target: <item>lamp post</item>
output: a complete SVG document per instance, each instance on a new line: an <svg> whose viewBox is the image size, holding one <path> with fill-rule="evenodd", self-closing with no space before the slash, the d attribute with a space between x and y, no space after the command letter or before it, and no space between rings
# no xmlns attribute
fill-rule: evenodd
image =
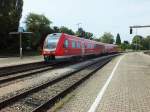
<svg viewBox="0 0 150 112"><path fill-rule="evenodd" d="M82 26L82 23L78 23L76 24L79 30L80 26L81 24Z"/></svg>
<svg viewBox="0 0 150 112"><path fill-rule="evenodd" d="M19 52L20 56L20 60L21 59L23 58L23 54L22 43L22 34L34 34L31 32L23 32L23 29L19 29L18 32L11 32L8 34L13 35L19 35L19 50L20 54Z"/></svg>
<svg viewBox="0 0 150 112"><path fill-rule="evenodd" d="M23 33L19 32L19 37L20 49L20 56L21 60L23 55L22 54L22 34Z"/></svg>

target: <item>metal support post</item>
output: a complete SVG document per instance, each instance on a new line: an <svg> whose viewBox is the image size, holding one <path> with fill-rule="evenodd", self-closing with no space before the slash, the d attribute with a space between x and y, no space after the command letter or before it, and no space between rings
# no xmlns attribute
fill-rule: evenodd
<svg viewBox="0 0 150 112"><path fill-rule="evenodd" d="M19 38L20 42L20 56L21 60L23 57L22 53L23 55L22 50L22 33L20 31L20 40Z"/></svg>
<svg viewBox="0 0 150 112"><path fill-rule="evenodd" d="M11 32L8 34L13 35L19 35L19 45L20 43L19 48L20 58L22 59L23 58L23 54L22 41L22 34L32 34L32 32L26 32L20 31L18 32Z"/></svg>

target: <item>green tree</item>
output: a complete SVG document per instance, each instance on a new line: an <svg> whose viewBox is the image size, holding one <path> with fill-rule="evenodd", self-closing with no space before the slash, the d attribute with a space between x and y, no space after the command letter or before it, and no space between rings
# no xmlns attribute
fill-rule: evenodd
<svg viewBox="0 0 150 112"><path fill-rule="evenodd" d="M116 39L116 43L117 45L121 45L121 41L120 34L118 32Z"/></svg>
<svg viewBox="0 0 150 112"><path fill-rule="evenodd" d="M60 33L60 31L59 27L55 26L53 28L53 33Z"/></svg>
<svg viewBox="0 0 150 112"><path fill-rule="evenodd" d="M89 39L94 39L93 35L94 34L90 32L86 32L83 28L79 28L77 32L76 31L76 35L82 38Z"/></svg>
<svg viewBox="0 0 150 112"><path fill-rule="evenodd" d="M88 39L95 39L93 37L93 33L89 32L85 32L85 38Z"/></svg>
<svg viewBox="0 0 150 112"><path fill-rule="evenodd" d="M144 38L142 36L138 35L137 35L133 37L132 44L132 48L135 50L140 50L145 48L143 46L144 42Z"/></svg>
<svg viewBox="0 0 150 112"><path fill-rule="evenodd" d="M93 40L99 42L101 42L101 39L99 38L94 37Z"/></svg>
<svg viewBox="0 0 150 112"><path fill-rule="evenodd" d="M131 49L131 45L130 45L129 41L125 41L120 45L122 50Z"/></svg>
<svg viewBox="0 0 150 112"><path fill-rule="evenodd" d="M4 48L9 45L10 47L10 43L8 43L9 32L16 31L18 30L19 22L22 15L23 0L0 0L0 27L1 25L0 30L0 48Z"/></svg>
<svg viewBox="0 0 150 112"><path fill-rule="evenodd" d="M150 36L146 36L148 37L144 38L144 42L143 46L145 50L150 50Z"/></svg>
<svg viewBox="0 0 150 112"><path fill-rule="evenodd" d="M105 32L101 38L100 36L101 41L104 43L106 43L113 44L114 40L114 37L111 33Z"/></svg>
<svg viewBox="0 0 150 112"><path fill-rule="evenodd" d="M34 33L34 38L32 38L32 45L34 49L35 47L35 49L39 47L42 42L41 42L43 35L45 35L53 32L53 31L50 27L51 23L52 23L48 18L43 15L36 14L32 13L30 13L27 17L25 22L26 22L27 31L35 32Z"/></svg>
<svg viewBox="0 0 150 112"><path fill-rule="evenodd" d="M85 36L85 30L84 32L83 28L79 28L76 33L77 36L84 38Z"/></svg>
<svg viewBox="0 0 150 112"><path fill-rule="evenodd" d="M63 26L61 27L60 27L59 31L62 33L66 33L72 35L76 34L70 29L64 26Z"/></svg>

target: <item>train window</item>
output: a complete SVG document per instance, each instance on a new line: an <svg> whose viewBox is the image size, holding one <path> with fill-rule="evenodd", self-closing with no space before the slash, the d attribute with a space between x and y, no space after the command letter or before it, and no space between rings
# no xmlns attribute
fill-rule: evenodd
<svg viewBox="0 0 150 112"><path fill-rule="evenodd" d="M90 48L90 45L88 43L87 48Z"/></svg>
<svg viewBox="0 0 150 112"><path fill-rule="evenodd" d="M74 41L72 41L72 48L76 48L76 42Z"/></svg>
<svg viewBox="0 0 150 112"><path fill-rule="evenodd" d="M82 48L85 48L85 44L83 42L82 44Z"/></svg>
<svg viewBox="0 0 150 112"><path fill-rule="evenodd" d="M92 49L92 44L90 44L90 48Z"/></svg>
<svg viewBox="0 0 150 112"><path fill-rule="evenodd" d="M91 48L91 44L87 44L89 45L86 47Z"/></svg>
<svg viewBox="0 0 150 112"><path fill-rule="evenodd" d="M99 48L101 46L97 44L96 45L95 43L94 48Z"/></svg>
<svg viewBox="0 0 150 112"><path fill-rule="evenodd" d="M68 48L69 46L69 42L70 41L66 40L64 42L64 48Z"/></svg>
<svg viewBox="0 0 150 112"><path fill-rule="evenodd" d="M83 44L84 48L86 48L86 44Z"/></svg>
<svg viewBox="0 0 150 112"><path fill-rule="evenodd" d="M49 49L56 49L57 44L59 40L58 38L47 38L44 44L44 48Z"/></svg>
<svg viewBox="0 0 150 112"><path fill-rule="evenodd" d="M49 49L53 50L56 49L59 39L61 35L62 34L51 34L47 36L44 43L44 47L45 49Z"/></svg>
<svg viewBox="0 0 150 112"><path fill-rule="evenodd" d="M91 45L91 49L93 49L94 48L92 43Z"/></svg>
<svg viewBox="0 0 150 112"><path fill-rule="evenodd" d="M86 47L84 48L88 48L87 44L83 45Z"/></svg>
<svg viewBox="0 0 150 112"><path fill-rule="evenodd" d="M80 48L80 42L77 42L77 48Z"/></svg>

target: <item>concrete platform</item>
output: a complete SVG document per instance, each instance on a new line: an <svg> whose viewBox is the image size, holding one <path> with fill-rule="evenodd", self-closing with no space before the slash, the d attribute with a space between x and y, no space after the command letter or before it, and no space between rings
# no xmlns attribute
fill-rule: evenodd
<svg viewBox="0 0 150 112"><path fill-rule="evenodd" d="M0 58L0 67L10 66L24 64L36 62L44 61L43 56L27 56L29 57L24 57L21 59L18 57L3 58Z"/></svg>
<svg viewBox="0 0 150 112"><path fill-rule="evenodd" d="M81 87L74 91L72 96L64 106L60 109L59 108L59 112L150 112L150 56L146 55L142 53L129 53L115 59L104 67L104 68L100 70L93 76L87 81L81 85Z"/></svg>

